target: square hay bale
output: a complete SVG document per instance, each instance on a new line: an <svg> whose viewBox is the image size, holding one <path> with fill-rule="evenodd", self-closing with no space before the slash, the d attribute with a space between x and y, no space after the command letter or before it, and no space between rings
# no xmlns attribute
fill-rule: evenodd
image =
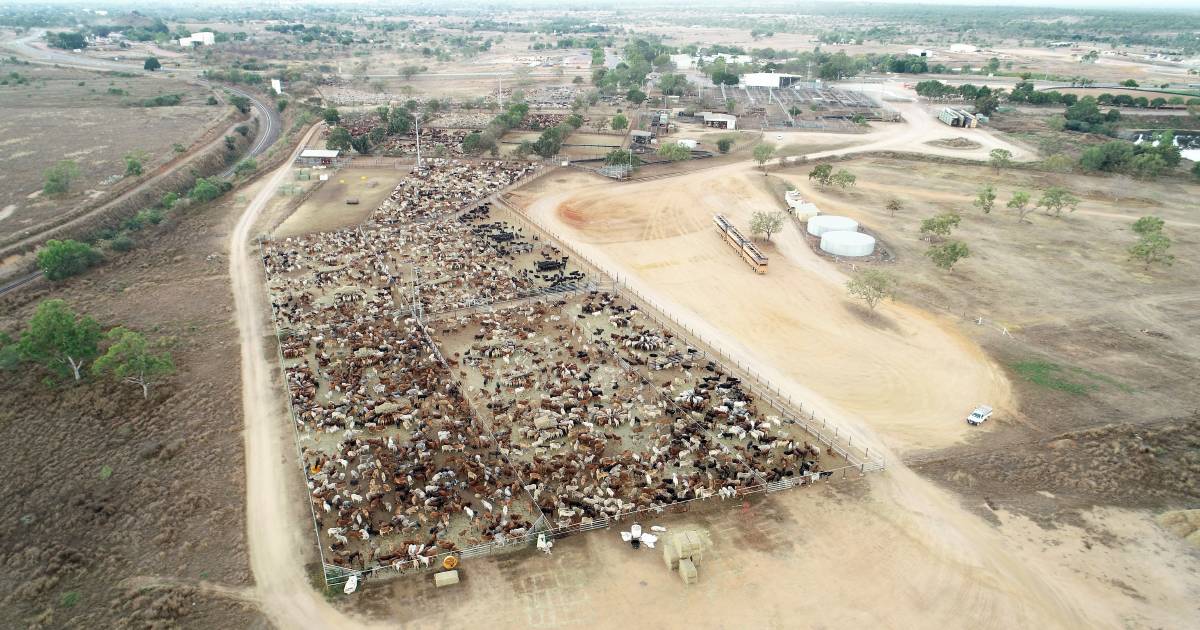
<svg viewBox="0 0 1200 630"><path fill-rule="evenodd" d="M459 574L457 570L450 570L436 573L434 576L435 586L440 588L457 584L460 582Z"/></svg>
<svg viewBox="0 0 1200 630"><path fill-rule="evenodd" d="M664 561L669 570L673 571L678 568L680 560L677 548L673 545L669 544L663 546L663 553Z"/></svg>
<svg viewBox="0 0 1200 630"><path fill-rule="evenodd" d="M686 585L692 585L698 583L698 572L694 563L689 559L680 559L678 567L681 578Z"/></svg>

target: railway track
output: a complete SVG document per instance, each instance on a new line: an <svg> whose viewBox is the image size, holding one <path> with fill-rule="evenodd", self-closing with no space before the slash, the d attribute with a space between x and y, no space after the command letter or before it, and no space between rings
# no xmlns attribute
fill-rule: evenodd
<svg viewBox="0 0 1200 630"><path fill-rule="evenodd" d="M41 271L37 271L24 276L19 277L12 281L0 286L0 296L5 295L12 291L30 284L40 279L43 275Z"/></svg>

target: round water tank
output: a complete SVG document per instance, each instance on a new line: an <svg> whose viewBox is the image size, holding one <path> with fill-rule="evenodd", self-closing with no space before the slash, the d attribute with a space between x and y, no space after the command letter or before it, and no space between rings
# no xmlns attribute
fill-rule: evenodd
<svg viewBox="0 0 1200 630"><path fill-rule="evenodd" d="M821 237L820 248L824 251L838 256L857 257L872 255L875 247L875 238L864 233L853 231L826 231Z"/></svg>
<svg viewBox="0 0 1200 630"><path fill-rule="evenodd" d="M808 219L807 228L808 233L817 236L822 236L825 232L834 231L856 232L858 228L858 223L854 220L847 217L832 215L820 215Z"/></svg>

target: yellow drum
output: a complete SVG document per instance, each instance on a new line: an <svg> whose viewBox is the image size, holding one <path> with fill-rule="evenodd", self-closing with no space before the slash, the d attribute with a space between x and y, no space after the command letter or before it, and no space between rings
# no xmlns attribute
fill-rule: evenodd
<svg viewBox="0 0 1200 630"><path fill-rule="evenodd" d="M459 559L455 556L452 555L445 557L442 563L443 568L447 570L452 570L456 568L459 563Z"/></svg>

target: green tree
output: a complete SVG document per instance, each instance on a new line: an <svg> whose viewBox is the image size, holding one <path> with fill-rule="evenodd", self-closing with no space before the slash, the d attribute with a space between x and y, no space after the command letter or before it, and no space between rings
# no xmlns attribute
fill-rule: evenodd
<svg viewBox="0 0 1200 630"><path fill-rule="evenodd" d="M337 127L330 131L326 143L326 148L338 150L343 152L350 151L352 144L352 139L348 130L343 127Z"/></svg>
<svg viewBox="0 0 1200 630"><path fill-rule="evenodd" d="M717 142L717 147L720 153L724 154L729 152L733 145L733 140L730 138L720 138Z"/></svg>
<svg viewBox="0 0 1200 630"><path fill-rule="evenodd" d="M1025 216L1034 209L1030 204L1030 192L1018 190L1014 192L1012 196L1006 205L1009 208L1016 211L1018 215L1018 222L1026 222Z"/></svg>
<svg viewBox="0 0 1200 630"><path fill-rule="evenodd" d="M72 160L61 160L45 171L45 183L43 189L44 194L49 195L59 195L64 194L69 191L72 181L79 176L80 171L76 163Z"/></svg>
<svg viewBox="0 0 1200 630"><path fill-rule="evenodd" d="M145 59L144 63L143 68L148 71L155 71L161 68L161 63L156 57L152 56Z"/></svg>
<svg viewBox="0 0 1200 630"><path fill-rule="evenodd" d="M783 212L779 211L770 212L756 211L751 218L750 227L752 234L764 234L767 241L769 241L772 234L781 230L784 224L785 216Z"/></svg>
<svg viewBox="0 0 1200 630"><path fill-rule="evenodd" d="M994 149L989 152L989 161L992 167L998 171L1004 168L1011 166L1012 162L1012 153L1005 149L1001 149Z"/></svg>
<svg viewBox="0 0 1200 630"><path fill-rule="evenodd" d="M108 375L117 380L137 385L142 389L143 397L147 399L150 387L173 373L175 369L170 353L160 347L152 346L143 335L137 332L118 327L108 332L106 337L110 344L105 353L94 361L91 371L97 376Z"/></svg>
<svg viewBox="0 0 1200 630"><path fill-rule="evenodd" d="M753 150L753 158L759 165L763 171L764 177L766 174L766 164L773 156L775 152L775 147L769 144L762 143L755 146Z"/></svg>
<svg viewBox="0 0 1200 630"><path fill-rule="evenodd" d="M924 238L932 242L937 239L943 238L949 236L954 228L960 224L961 220L961 216L956 213L944 213L922 220L920 227L920 232Z"/></svg>
<svg viewBox="0 0 1200 630"><path fill-rule="evenodd" d="M933 261L936 266L942 269L949 270L960 260L969 256L970 254L968 247L960 241L951 241L940 245L933 245L926 251L926 255Z"/></svg>
<svg viewBox="0 0 1200 630"><path fill-rule="evenodd" d="M72 376L75 381L81 380L83 366L97 355L101 332L99 324L93 318L77 316L60 298L39 303L26 331L21 335L19 350L23 359L39 363L61 376Z"/></svg>
<svg viewBox="0 0 1200 630"><path fill-rule="evenodd" d="M1129 249L1130 259L1142 262L1147 270L1154 264L1161 264L1168 267L1173 262L1174 256L1168 253L1171 243L1170 238L1160 231L1145 234Z"/></svg>
<svg viewBox="0 0 1200 630"><path fill-rule="evenodd" d="M810 181L815 180L818 184L825 185L832 183L833 173L833 166L830 164L819 164L809 171L808 176Z"/></svg>
<svg viewBox="0 0 1200 630"><path fill-rule="evenodd" d="M840 169L832 176L831 181L843 190L847 188L855 185L857 179L855 175L844 169Z"/></svg>
<svg viewBox="0 0 1200 630"><path fill-rule="evenodd" d="M1037 203L1037 206L1044 208L1047 214L1053 213L1056 216L1060 216L1065 208L1071 212L1076 209L1080 199L1072 194L1064 188L1055 186L1045 190Z"/></svg>
<svg viewBox="0 0 1200 630"><path fill-rule="evenodd" d="M322 113L322 117L326 123L332 125L337 124L341 120L339 111L335 108L325 108Z"/></svg>
<svg viewBox="0 0 1200 630"><path fill-rule="evenodd" d="M213 200L220 196L222 192L221 187L209 179L201 178L195 184L189 194L189 198L196 203L205 203Z"/></svg>
<svg viewBox="0 0 1200 630"><path fill-rule="evenodd" d="M1150 215L1139 218L1132 226L1133 232L1141 236L1162 232L1165 224L1164 220L1155 216Z"/></svg>
<svg viewBox="0 0 1200 630"><path fill-rule="evenodd" d="M143 171L143 162L144 156L139 153L131 153L124 156L125 170L125 177L140 176Z"/></svg>
<svg viewBox="0 0 1200 630"><path fill-rule="evenodd" d="M994 209L994 205L996 198L996 193L993 185L986 185L978 191L977 196L973 203L973 205L981 210L985 214L989 214Z"/></svg>
<svg viewBox="0 0 1200 630"><path fill-rule="evenodd" d="M895 291L898 281L892 273L886 271L874 269L864 269L859 271L847 282L846 287L850 295L863 300L872 313L876 307L885 297L894 299Z"/></svg>
<svg viewBox="0 0 1200 630"><path fill-rule="evenodd" d="M659 156L673 162L683 161L691 158L691 150L686 146L677 142L666 142L661 144L657 152Z"/></svg>
<svg viewBox="0 0 1200 630"><path fill-rule="evenodd" d="M237 164L234 170L235 176L240 176L252 173L256 171L258 167L257 161L253 158L246 158Z"/></svg>
<svg viewBox="0 0 1200 630"><path fill-rule="evenodd" d="M249 98L241 95L231 94L228 98L230 104L236 108L241 114L249 114L251 107L251 102Z"/></svg>
<svg viewBox="0 0 1200 630"><path fill-rule="evenodd" d="M59 240L51 239L37 252L36 257L38 267L48 279L57 281L79 274L98 263L103 257L101 253L90 245L74 240Z"/></svg>
<svg viewBox="0 0 1200 630"><path fill-rule="evenodd" d="M629 90L626 94L626 99L635 104L640 104L646 100L647 96L645 93L638 89L634 88Z"/></svg>
<svg viewBox="0 0 1200 630"><path fill-rule="evenodd" d="M608 165L630 165L634 167L638 166L642 164L642 160L629 151L620 148L611 150L605 157L605 163Z"/></svg>
<svg viewBox="0 0 1200 630"><path fill-rule="evenodd" d="M891 198L885 203L885 208L889 213L891 217L895 217L895 215L903 209L903 203L898 198Z"/></svg>
<svg viewBox="0 0 1200 630"><path fill-rule="evenodd" d="M618 114L613 117L612 121L611 126L614 130L623 130L627 128L629 123L627 117L623 114Z"/></svg>
<svg viewBox="0 0 1200 630"><path fill-rule="evenodd" d="M1163 158L1156 153L1147 152L1135 155L1130 162L1130 169L1135 177L1148 180L1156 178L1168 170L1169 166Z"/></svg>

